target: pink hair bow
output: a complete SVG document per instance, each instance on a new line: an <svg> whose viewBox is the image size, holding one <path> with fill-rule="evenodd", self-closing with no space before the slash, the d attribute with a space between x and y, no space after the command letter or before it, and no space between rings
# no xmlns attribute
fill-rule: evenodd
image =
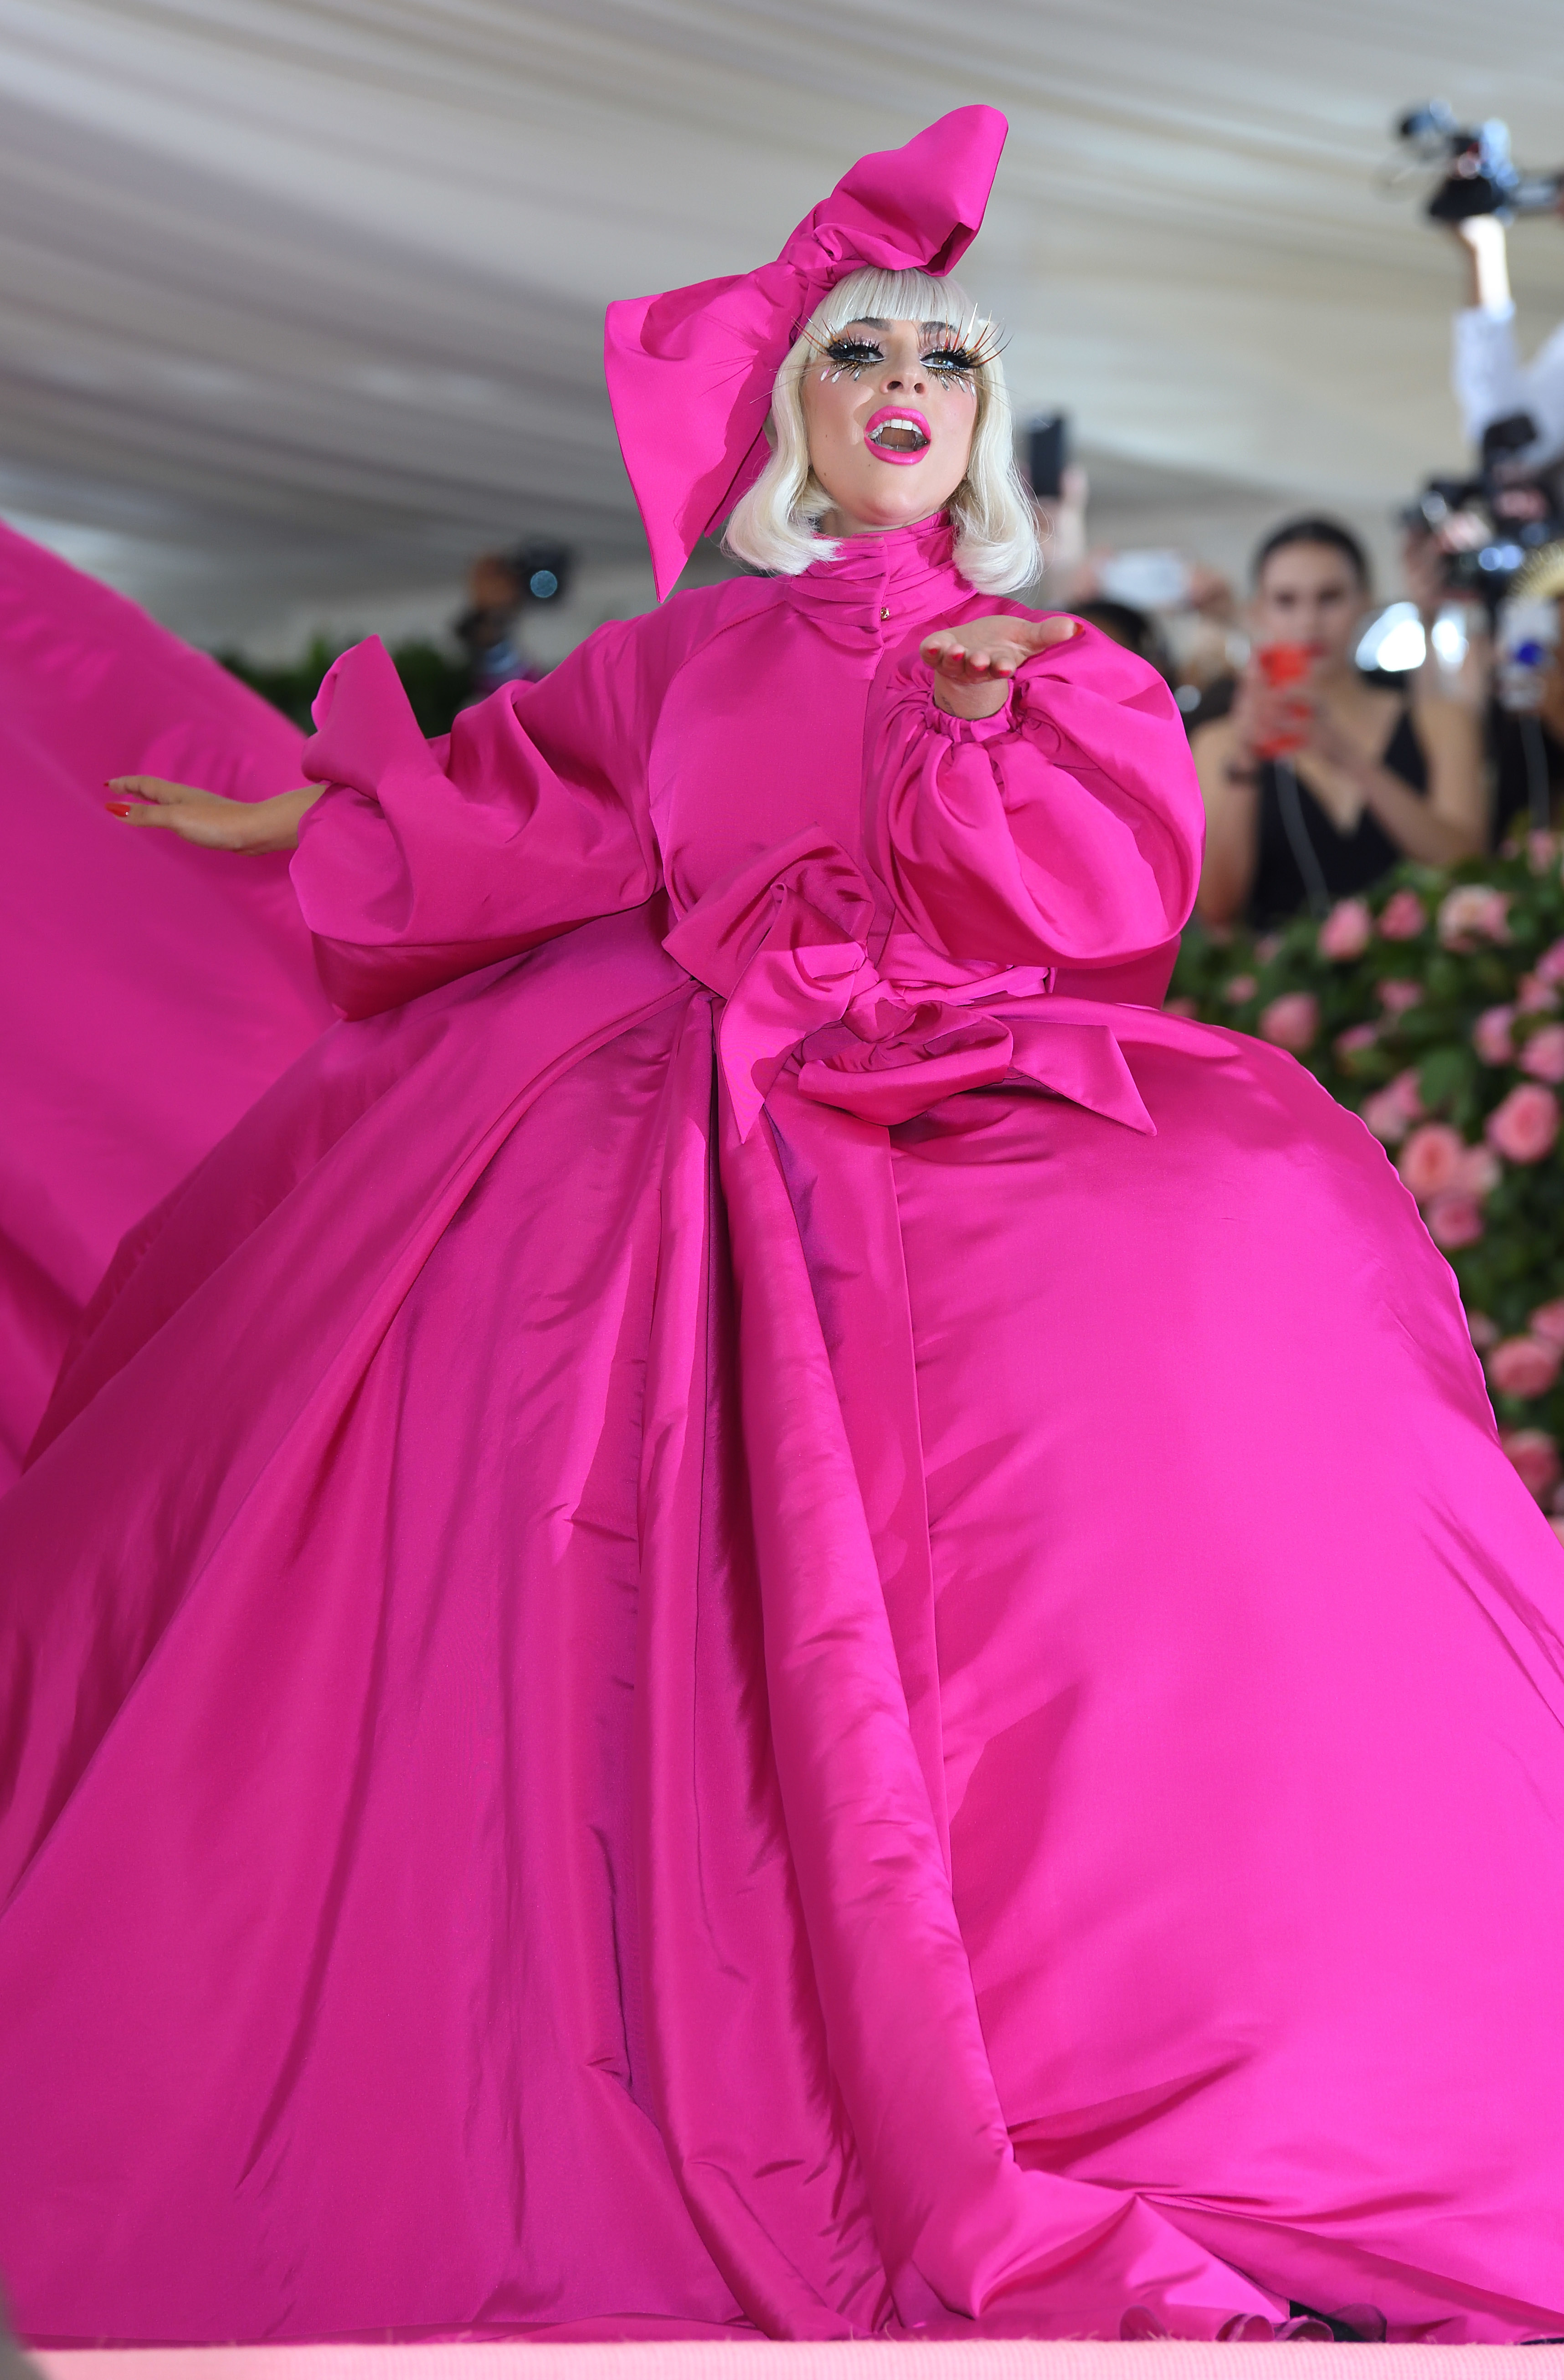
<svg viewBox="0 0 1564 2380"><path fill-rule="evenodd" d="M980 225L1008 130L1007 119L993 108L975 104L952 111L899 149L861 158L791 235L776 261L744 274L715 279L658 296L617 301L606 310L605 369L619 442L646 530L659 601L672 589L699 540L758 477L767 456L763 433L776 373L803 323L831 287L861 266L947 273L966 250Z"/></svg>

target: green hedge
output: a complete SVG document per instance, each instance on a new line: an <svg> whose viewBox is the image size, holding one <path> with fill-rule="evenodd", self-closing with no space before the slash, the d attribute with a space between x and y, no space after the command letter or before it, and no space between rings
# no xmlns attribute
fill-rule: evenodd
<svg viewBox="0 0 1564 2380"><path fill-rule="evenodd" d="M1558 835L1516 836L1497 856L1441 871L1407 863L1360 899L1339 902L1322 922L1305 917L1267 936L1191 928L1184 938L1167 1003L1179 1012L1243 1029L1288 1048L1387 1144L1455 1270L1510 1457L1545 1504L1564 1510L1558 1447L1564 1437L1564 1174L1560 1146L1560 1086L1564 1084L1564 880Z"/></svg>
<svg viewBox="0 0 1564 2380"><path fill-rule="evenodd" d="M473 685L471 664L465 657L452 658L428 640L413 640L393 647L390 652L422 734L432 736L448 734L457 711L472 698ZM278 667L257 664L237 651L224 650L214 656L227 669L306 731L312 726L310 707L321 681L340 649L323 638L316 638L298 662Z"/></svg>

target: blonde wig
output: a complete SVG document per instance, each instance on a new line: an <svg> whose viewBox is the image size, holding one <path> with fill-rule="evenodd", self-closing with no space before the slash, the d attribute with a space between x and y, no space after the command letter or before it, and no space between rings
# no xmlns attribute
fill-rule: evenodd
<svg viewBox="0 0 1564 2380"><path fill-rule="evenodd" d="M991 594L1012 593L1037 579L1043 564L1034 505L1015 465L1011 412L994 324L972 306L958 284L916 271L890 272L863 267L842 281L819 305L777 371L765 433L773 454L761 477L735 507L723 538L726 552L763 571L794 576L837 552L837 542L819 534L816 524L832 501L811 471L801 395L802 378L811 359L849 324L861 320L937 322L985 357L972 374L978 405L967 472L948 502L956 566L975 589Z"/></svg>

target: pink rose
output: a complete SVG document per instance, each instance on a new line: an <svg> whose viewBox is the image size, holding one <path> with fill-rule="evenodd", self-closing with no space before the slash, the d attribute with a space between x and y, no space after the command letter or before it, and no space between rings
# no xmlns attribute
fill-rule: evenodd
<svg viewBox="0 0 1564 2380"><path fill-rule="evenodd" d="M1393 1016L1400 1014L1420 1004L1424 997L1422 985L1411 979L1387 978L1377 986L1378 998L1387 1013Z"/></svg>
<svg viewBox="0 0 1564 2380"><path fill-rule="evenodd" d="M1223 998L1230 1003L1239 1004L1252 997L1257 988L1257 979L1252 975L1240 975L1230 978L1223 987Z"/></svg>
<svg viewBox="0 0 1564 2380"><path fill-rule="evenodd" d="M1362 1024L1348 1028L1337 1037L1334 1046L1338 1053L1345 1057L1376 1045L1379 1036L1379 1027L1373 1024Z"/></svg>
<svg viewBox="0 0 1564 2380"><path fill-rule="evenodd" d="M1262 965L1267 965L1280 953L1284 938L1282 934L1274 931L1259 938L1255 944L1255 955Z"/></svg>
<svg viewBox="0 0 1564 2380"><path fill-rule="evenodd" d="M1391 1087L1375 1093L1365 1101L1362 1111L1362 1120L1373 1134L1383 1143L1393 1146L1404 1136L1410 1123Z"/></svg>
<svg viewBox="0 0 1564 2380"><path fill-rule="evenodd" d="M1552 832L1533 830L1526 835L1526 852L1529 868L1533 874L1546 873L1559 855L1559 838Z"/></svg>
<svg viewBox="0 0 1564 2380"><path fill-rule="evenodd" d="M1564 1297L1543 1305L1533 1311L1528 1326L1532 1334L1564 1353Z"/></svg>
<svg viewBox="0 0 1564 2380"><path fill-rule="evenodd" d="M1485 1351L1497 1343L1500 1334L1497 1327L1489 1317L1480 1312L1470 1312L1467 1317L1469 1331L1473 1346L1480 1351Z"/></svg>
<svg viewBox="0 0 1564 2380"><path fill-rule="evenodd" d="M1493 1148L1514 1163L1536 1163L1549 1152L1558 1135L1561 1111L1552 1091L1533 1082L1513 1089L1486 1120L1485 1137Z"/></svg>
<svg viewBox="0 0 1564 2380"><path fill-rule="evenodd" d="M1362 1114L1370 1130L1386 1144L1396 1144L1423 1112L1416 1069L1407 1069L1365 1102Z"/></svg>
<svg viewBox="0 0 1564 2380"><path fill-rule="evenodd" d="M1416 938L1423 929L1427 922L1427 913L1419 896L1409 888L1401 888L1392 894L1378 918L1378 931L1385 940L1406 941Z"/></svg>
<svg viewBox="0 0 1564 2380"><path fill-rule="evenodd" d="M1410 1123L1417 1121L1423 1113L1418 1068L1408 1068L1397 1075L1388 1087L1388 1094L1396 1099L1406 1120Z"/></svg>
<svg viewBox="0 0 1564 2380"><path fill-rule="evenodd" d="M1545 980L1535 972L1522 974L1517 989L1516 1006L1519 1013L1526 1014L1546 1014L1556 1011L1558 1005L1558 992L1554 985Z"/></svg>
<svg viewBox="0 0 1564 2380"><path fill-rule="evenodd" d="M1453 1190L1481 1200L1486 1197L1502 1178L1502 1167L1493 1150L1483 1143L1464 1147L1451 1186Z"/></svg>
<svg viewBox="0 0 1564 2380"><path fill-rule="evenodd" d="M1448 1124L1435 1123L1421 1125L1407 1141L1398 1163L1401 1179L1421 1205L1436 1194L1454 1189L1465 1146L1458 1133Z"/></svg>
<svg viewBox="0 0 1564 2380"><path fill-rule="evenodd" d="M1550 985L1564 984L1564 938L1552 944L1538 959L1533 973L1538 981Z"/></svg>
<svg viewBox="0 0 1564 2380"><path fill-rule="evenodd" d="M1317 1036L1319 1022L1318 1004L1314 995L1306 992L1283 993L1269 1002L1259 1017L1258 1029L1263 1038L1298 1055L1309 1049Z"/></svg>
<svg viewBox="0 0 1564 2380"><path fill-rule="evenodd" d="M1479 941L1504 942L1509 940L1508 918L1509 896L1492 886L1468 885L1455 887L1440 904L1437 921L1440 940L1450 951L1471 951Z"/></svg>
<svg viewBox="0 0 1564 2380"><path fill-rule="evenodd" d="M1325 918L1318 930L1316 946L1321 956L1333 961L1347 961L1361 955L1368 946L1373 935L1374 920L1366 902L1357 898L1339 900Z"/></svg>
<svg viewBox="0 0 1564 2380"><path fill-rule="evenodd" d="M1431 1196L1424 1210L1424 1220L1432 1237L1442 1249L1452 1250L1472 1245L1485 1235L1485 1225L1478 1199L1460 1190L1452 1188Z"/></svg>
<svg viewBox="0 0 1564 2380"><path fill-rule="evenodd" d="M1476 1052L1485 1064L1496 1067L1508 1063L1513 1056L1513 1043L1511 1032L1515 1013L1513 1006L1506 1004L1489 1008L1480 1014L1472 1028L1471 1038Z"/></svg>
<svg viewBox="0 0 1564 2380"><path fill-rule="evenodd" d="M1178 996L1167 1000L1164 1003L1164 1013L1171 1015L1191 1018L1198 1016L1198 1004L1194 1000L1186 996Z"/></svg>
<svg viewBox="0 0 1564 2380"><path fill-rule="evenodd" d="M1541 1501L1558 1483L1562 1474L1558 1450L1552 1437L1543 1430L1528 1427L1500 1432L1500 1445L1531 1493Z"/></svg>
<svg viewBox="0 0 1564 2380"><path fill-rule="evenodd" d="M1526 1335L1504 1340L1488 1354L1487 1373L1495 1390L1501 1394L1527 1399L1546 1393L1558 1378L1563 1351L1536 1337Z"/></svg>
<svg viewBox="0 0 1564 2380"><path fill-rule="evenodd" d="M1552 1084L1564 1083L1564 1024L1546 1026L1531 1036L1521 1049L1519 1062L1522 1071L1534 1078Z"/></svg>

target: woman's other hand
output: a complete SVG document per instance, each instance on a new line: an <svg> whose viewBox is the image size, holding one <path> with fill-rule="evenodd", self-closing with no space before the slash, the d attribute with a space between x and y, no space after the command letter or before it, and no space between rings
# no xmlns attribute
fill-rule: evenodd
<svg viewBox="0 0 1564 2380"><path fill-rule="evenodd" d="M921 656L935 674L934 695L937 706L955 717L974 720L994 716L1008 699L1008 681L1024 662L1076 635L1078 623L1063 616L1034 622L1014 615L990 615L929 636L921 643Z"/></svg>
<svg viewBox="0 0 1564 2380"><path fill-rule="evenodd" d="M1240 674L1228 717L1231 748L1227 758L1233 768L1253 771L1263 756L1301 748L1311 736L1316 707L1307 681L1277 686L1268 680L1257 654L1252 654Z"/></svg>
<svg viewBox="0 0 1564 2380"><path fill-rule="evenodd" d="M201 847L250 854L290 851L297 847L299 821L325 788L321 785L304 786L259 802L239 802L197 787L149 775L129 775L107 782L116 798L105 805L112 814L132 826L166 828Z"/></svg>

